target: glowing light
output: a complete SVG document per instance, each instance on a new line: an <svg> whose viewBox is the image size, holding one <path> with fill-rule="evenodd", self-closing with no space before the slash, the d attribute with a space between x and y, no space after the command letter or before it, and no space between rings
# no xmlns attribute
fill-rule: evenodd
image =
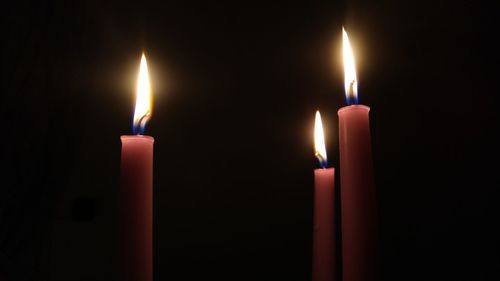
<svg viewBox="0 0 500 281"><path fill-rule="evenodd" d="M324 135L322 123L320 113L319 111L316 111L315 123L314 128L315 153L315 155L318 159L322 168L325 168L327 164L327 156L326 152Z"/></svg>
<svg viewBox="0 0 500 281"><path fill-rule="evenodd" d="M136 97L136 102L133 123L133 134L143 134L146 124L151 116L151 108L152 101L150 85L147 63L145 56L143 52L141 59L139 72L137 84Z"/></svg>
<svg viewBox="0 0 500 281"><path fill-rule="evenodd" d="M358 104L357 82L354 57L351 45L347 33L343 27L343 52L344 72L345 92L347 104L351 105L352 104Z"/></svg>

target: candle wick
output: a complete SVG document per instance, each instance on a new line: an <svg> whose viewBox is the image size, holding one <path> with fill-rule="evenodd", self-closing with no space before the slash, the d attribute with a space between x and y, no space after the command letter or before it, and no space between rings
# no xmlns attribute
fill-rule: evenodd
<svg viewBox="0 0 500 281"><path fill-rule="evenodd" d="M354 95L354 86L355 80L351 80L349 87L349 93L350 95Z"/></svg>
<svg viewBox="0 0 500 281"><path fill-rule="evenodd" d="M326 167L326 162L327 162L325 158L318 152L315 152L315 156L316 156L322 169L325 169Z"/></svg>
<svg viewBox="0 0 500 281"><path fill-rule="evenodd" d="M357 103L357 96L356 98L354 89L356 81L354 79L350 81L349 86L347 90L346 99L348 105L350 105L356 103Z"/></svg>
<svg viewBox="0 0 500 281"><path fill-rule="evenodd" d="M151 116L151 112L149 111L148 111L138 120L137 125L137 129L135 125L134 128L134 132L136 135L140 135L143 134L146 126L146 124L149 120Z"/></svg>

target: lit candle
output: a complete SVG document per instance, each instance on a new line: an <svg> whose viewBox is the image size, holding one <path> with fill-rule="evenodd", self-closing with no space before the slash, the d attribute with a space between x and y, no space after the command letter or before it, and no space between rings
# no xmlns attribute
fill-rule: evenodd
<svg viewBox="0 0 500 281"><path fill-rule="evenodd" d="M334 230L334 176L335 172L334 168L327 168L327 157L325 145L323 128L319 111L316 114L314 130L315 150L315 154L319 161L321 168L314 171L315 184L314 193L314 219L313 242L313 281L331 281L335 280L335 248L334 241L335 237Z"/></svg>
<svg viewBox="0 0 500 281"><path fill-rule="evenodd" d="M376 204L371 151L369 117L369 107L358 104L357 82L353 52L347 34L343 28L343 50L345 81L345 93L348 106L343 107L338 111L339 119L339 128L341 199L341 218L343 281L364 281L377 280L378 274L376 251L377 243L376 224Z"/></svg>
<svg viewBox="0 0 500 281"><path fill-rule="evenodd" d="M151 95L146 58L143 53L141 60L137 85L136 104L133 122L133 135L121 136L122 147L121 156L121 188L119 192L120 256L119 281L152 281L153 238L152 233L153 225L153 192L152 188L153 180L153 137L143 135L146 124L151 115Z"/></svg>

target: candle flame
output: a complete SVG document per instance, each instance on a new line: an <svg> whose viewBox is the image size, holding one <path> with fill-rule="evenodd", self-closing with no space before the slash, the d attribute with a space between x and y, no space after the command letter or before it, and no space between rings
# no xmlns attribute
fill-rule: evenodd
<svg viewBox="0 0 500 281"><path fill-rule="evenodd" d="M315 123L314 130L315 152L315 156L317 157L320 164L322 168L325 168L327 164L327 156L326 152L324 134L323 129L320 112L316 111Z"/></svg>
<svg viewBox="0 0 500 281"><path fill-rule="evenodd" d="M138 78L137 82L136 101L134 116L133 121L133 134L143 134L146 124L151 117L151 113L152 107L151 108L152 101L150 84L147 63L145 56L143 52L141 59Z"/></svg>
<svg viewBox="0 0 500 281"><path fill-rule="evenodd" d="M342 28L343 34L343 52L344 72L345 92L347 104L349 105L358 103L357 82L354 57L351 45L347 34L344 28Z"/></svg>

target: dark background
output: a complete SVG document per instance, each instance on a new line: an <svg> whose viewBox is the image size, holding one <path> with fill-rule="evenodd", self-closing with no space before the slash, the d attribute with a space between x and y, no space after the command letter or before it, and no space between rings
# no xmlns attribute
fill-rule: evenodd
<svg viewBox="0 0 500 281"><path fill-rule="evenodd" d="M154 96L154 113L146 132L155 137L155 280L310 280L311 262L313 168L318 166L314 158L312 134L314 110L321 109L325 125L330 165L338 169L337 110L344 105L341 51L341 25L349 32L357 60L360 100L371 107L372 144L378 197L384 280L500 280L499 181L498 63L497 10L481 2L437 1L325 1L321 2L221 1L188 2L184 1L64 1L2 2L1 93L0 280L114 280L117 201L121 134L130 134L137 71L142 50L148 55Z"/></svg>

